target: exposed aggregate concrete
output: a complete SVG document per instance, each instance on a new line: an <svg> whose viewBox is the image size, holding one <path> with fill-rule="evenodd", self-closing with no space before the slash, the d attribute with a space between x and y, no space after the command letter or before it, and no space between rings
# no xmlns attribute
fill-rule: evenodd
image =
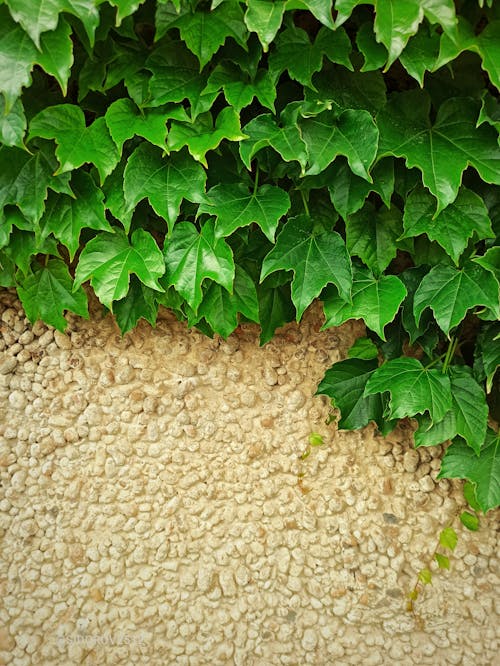
<svg viewBox="0 0 500 666"><path fill-rule="evenodd" d="M408 430L400 429L383 440L371 428L346 434L325 423L329 412L328 399L313 395L324 371L344 354L363 329L357 323L319 333L320 310L312 307L300 326L288 325L267 346L259 349L257 327L244 325L227 341L209 339L179 323L164 311L154 331L144 324L121 340L110 317L102 319L95 310L90 323L70 316L67 336L38 323L30 327L14 294L4 290L0 296L0 663L13 665L132 664L198 666L207 664L236 666L380 664L494 664L498 654L498 511L481 519L481 531L472 534L454 523L460 537L448 571L438 571L415 604L415 614L407 613L405 595L413 586L419 569L430 565L440 530L464 508L459 482L436 481L440 449L411 449ZM322 434L325 443L301 461L312 431Z"/></svg>

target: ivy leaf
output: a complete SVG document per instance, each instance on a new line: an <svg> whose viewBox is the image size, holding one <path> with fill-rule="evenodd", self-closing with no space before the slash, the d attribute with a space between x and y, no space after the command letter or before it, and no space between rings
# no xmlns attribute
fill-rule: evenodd
<svg viewBox="0 0 500 666"><path fill-rule="evenodd" d="M377 280L368 269L360 266L353 265L352 303L346 303L333 288L328 288L324 300L324 309L326 321L321 330L333 326L338 326L350 319L363 319L368 327L377 333L381 339L385 341L384 327L394 319L403 300L406 295L406 288L398 277L391 275L383 275Z"/></svg>
<svg viewBox="0 0 500 666"><path fill-rule="evenodd" d="M202 299L202 283L206 278L211 279L224 287L228 292L232 294L235 268L232 251L223 238L218 238L215 233L215 224L213 220L207 220L199 233L194 224L187 222L179 222L174 226L171 236L166 239L164 249L166 272L166 279L169 285L173 285L178 293L182 295L192 309L196 314Z"/></svg>
<svg viewBox="0 0 500 666"><path fill-rule="evenodd" d="M345 160L336 159L324 173L327 177L328 189L332 203L344 221L350 215L357 212L363 205L369 192L374 191L380 196L385 205L389 208L391 199L394 189L394 171L392 159L380 160L371 171L372 183L358 176L354 175Z"/></svg>
<svg viewBox="0 0 500 666"><path fill-rule="evenodd" d="M187 114L181 105L170 105L166 107L150 109L146 109L141 112L130 99L124 98L115 101L108 108L105 115L106 124L120 154L122 153L123 144L129 139L137 135L142 137L154 145L166 150L166 138L167 132L166 123L167 119L188 120Z"/></svg>
<svg viewBox="0 0 500 666"><path fill-rule="evenodd" d="M136 12L139 6L143 4L145 0L108 0L111 5L117 7L116 26L118 27L122 24L123 19L131 15Z"/></svg>
<svg viewBox="0 0 500 666"><path fill-rule="evenodd" d="M225 107L220 112L213 127L212 114L208 112L199 116L195 122L191 123L172 122L168 138L168 148L172 151L180 151L185 145L193 157L207 167L206 157L207 152L216 148L224 138L233 141L239 141L247 137L241 132L239 114L231 107Z"/></svg>
<svg viewBox="0 0 500 666"><path fill-rule="evenodd" d="M101 117L94 121L89 127L85 127L85 117L81 108L71 104L62 104L45 108L31 120L28 141L35 137L41 137L47 139L56 139L56 156L60 162L59 174L76 169L86 163L92 163L97 167L102 183L105 179L114 169L119 160L119 154L106 126L105 119Z"/></svg>
<svg viewBox="0 0 500 666"><path fill-rule="evenodd" d="M125 162L121 162L115 169L110 176L109 175L101 188L105 196L105 208L110 211L113 216L121 222L126 232L129 232L134 211L134 207L129 207L126 202L123 186L123 178L125 166Z"/></svg>
<svg viewBox="0 0 500 666"><path fill-rule="evenodd" d="M163 291L157 279L164 274L165 270L162 254L151 234L142 229L134 231L130 240L122 230L116 229L115 233L101 232L86 244L79 258L75 274L75 289L88 279L98 298L109 310L113 311L113 301L120 300L126 296L129 289L130 275L134 274L147 286L155 290Z"/></svg>
<svg viewBox="0 0 500 666"><path fill-rule="evenodd" d="M468 529L472 531L477 531L479 528L479 520L477 516L467 511L465 511L460 514L460 520L463 525Z"/></svg>
<svg viewBox="0 0 500 666"><path fill-rule="evenodd" d="M388 361L376 370L368 381L364 392L365 396L381 393L389 392L391 396L388 406L388 413L391 418L396 419L428 412L432 421L440 421L450 409L452 400L449 377L435 369L426 369L416 358L404 357Z"/></svg>
<svg viewBox="0 0 500 666"><path fill-rule="evenodd" d="M205 170L185 152L174 154L164 158L161 150L148 143L141 143L129 158L124 173L124 184L125 202L128 209L133 209L142 199L147 197L155 212L166 220L170 229L175 222L178 216L182 200L187 199L195 203L203 201L206 178Z"/></svg>
<svg viewBox="0 0 500 666"><path fill-rule="evenodd" d="M250 277L240 266L236 266L232 295L222 286L214 282L209 286L198 309L197 315L200 319L204 317L213 330L225 339L238 327L238 313L243 314L248 319L259 323L259 308L255 284Z"/></svg>
<svg viewBox="0 0 500 666"><path fill-rule="evenodd" d="M26 276L30 271L32 259L37 253L48 255L59 256L56 242L53 238L45 239L41 239L38 234L25 230L14 227L11 232L8 245L4 249L5 256L9 257L22 274Z"/></svg>
<svg viewBox="0 0 500 666"><path fill-rule="evenodd" d="M387 61L388 55L387 50L384 45L376 40L373 30L373 25L371 21L367 21L358 28L356 35L356 44L360 52L364 58L364 63L360 71L363 72L375 71L381 69Z"/></svg>
<svg viewBox="0 0 500 666"><path fill-rule="evenodd" d="M376 276L380 276L397 254L397 240L401 234L402 228L402 213L394 206L388 210L384 209L376 210L371 203L367 202L362 210L346 218L346 244L350 255L358 256Z"/></svg>
<svg viewBox="0 0 500 666"><path fill-rule="evenodd" d="M271 114L262 114L251 120L244 128L246 139L239 144L241 160L250 171L252 158L263 148L269 146L278 152L285 161L298 161L304 172L308 157L307 149L297 125L288 125L280 128Z"/></svg>
<svg viewBox="0 0 500 666"><path fill-rule="evenodd" d="M158 303L154 297L158 293L138 280L135 275L132 275L129 289L126 296L114 303L114 315L121 332L122 336L131 330L136 326L138 321L142 318L149 322L151 326L155 325L158 312Z"/></svg>
<svg viewBox="0 0 500 666"><path fill-rule="evenodd" d="M289 283L274 285L272 282L273 276L264 281L257 289L259 304L259 320L261 325L260 346L266 344L274 335L276 329L295 319L295 312L291 302L290 287Z"/></svg>
<svg viewBox="0 0 500 666"><path fill-rule="evenodd" d="M263 260L260 281L277 270L291 270L294 275L291 286L291 297L297 312L296 319L300 320L305 310L327 284L335 284L342 299L346 301L350 299L350 290L352 283L352 274L350 260L344 242L338 233L331 231L325 231L318 233L310 219L303 215L288 220L277 239L276 245Z"/></svg>
<svg viewBox="0 0 500 666"><path fill-rule="evenodd" d="M302 9L306 8L324 25L329 27L333 31L335 27L332 18L332 0L288 0L287 9L296 9L294 8Z"/></svg>
<svg viewBox="0 0 500 666"><path fill-rule="evenodd" d="M325 374L316 392L317 395L329 395L334 405L341 411L341 417L338 424L340 429L353 430L363 428L373 420L378 424L383 424L384 400L380 394L365 396L364 392L368 381L378 367L377 359L368 359L352 358L335 363Z"/></svg>
<svg viewBox="0 0 500 666"><path fill-rule="evenodd" d="M6 4L8 5L12 17L29 35L38 48L40 48L40 35L45 32L55 30L58 23L59 13L66 9L64 0L7 0Z"/></svg>
<svg viewBox="0 0 500 666"><path fill-rule="evenodd" d="M403 220L404 228L403 238L414 237L425 233L430 240L438 242L452 258L457 266L461 255L467 246L469 240L476 232L479 240L494 237L487 209L482 199L472 191L464 187L460 188L457 198L435 217L435 200L423 187L417 187L410 195L406 201Z"/></svg>
<svg viewBox="0 0 500 666"><path fill-rule="evenodd" d="M405 47L410 37L416 33L419 25L423 17L423 11L418 0L376 0L375 4L376 8L374 27L377 38L387 49L388 55L386 70L390 67L399 56Z"/></svg>
<svg viewBox="0 0 500 666"><path fill-rule="evenodd" d="M37 56L37 62L44 70L58 81L64 96L67 94L67 85L73 63L73 43L71 37L72 30L70 25L65 19L61 17L57 26L56 30L49 32L43 34L41 38L41 51Z"/></svg>
<svg viewBox="0 0 500 666"><path fill-rule="evenodd" d="M71 262L79 247L81 230L85 228L113 232L106 218L103 200L104 196L102 192L94 183L90 175L83 171L76 171L73 175L71 185L75 197L70 197L66 195L54 195L50 196L45 208L45 212L41 220L42 232L42 238L46 238L51 233L68 249Z"/></svg>
<svg viewBox="0 0 500 666"><path fill-rule="evenodd" d="M229 105L233 107L238 113L245 107L251 104L255 96L262 105L274 111L274 104L277 92L274 80L267 69L260 68L251 80L233 63L227 63L218 64L208 79L207 85L202 94L211 96L218 93L222 89Z"/></svg>
<svg viewBox="0 0 500 666"><path fill-rule="evenodd" d="M497 507L500 503L500 456L498 452L500 443L500 434L488 428L479 456L462 440L458 439L449 446L442 461L441 468L437 478L465 478L476 484L476 497L479 505L484 513Z"/></svg>
<svg viewBox="0 0 500 666"><path fill-rule="evenodd" d="M358 338L348 351L348 357L368 360L373 359L378 357L378 349L374 342L370 338L365 337L361 338Z"/></svg>
<svg viewBox="0 0 500 666"><path fill-rule="evenodd" d="M491 273L471 261L467 261L461 269L441 264L435 265L423 279L415 294L414 301L414 314L418 325L423 311L429 306L433 311L436 321L441 329L446 335L463 320L468 310L476 306L481 305L491 308L500 316L499 297L499 287L498 283Z"/></svg>
<svg viewBox="0 0 500 666"><path fill-rule="evenodd" d="M206 76L199 71L199 64L196 58L185 46L182 42L169 41L154 50L145 63L145 68L152 72L152 76L149 82L149 88L151 97L147 106L158 106L168 103L181 102L187 98L193 106L199 98L206 85Z"/></svg>
<svg viewBox="0 0 500 666"><path fill-rule="evenodd" d="M412 76L419 84L422 89L424 86L424 79L426 71L432 71L438 56L439 50L439 37L436 31L431 29L427 26L422 26L415 36L411 38L405 49L400 55L399 60L410 76Z"/></svg>
<svg viewBox="0 0 500 666"><path fill-rule="evenodd" d="M378 143L378 130L371 115L367 111L359 110L346 110L336 118L331 112L326 111L313 118L302 119L299 126L308 151L308 168L305 174L310 175L317 174L324 170L338 155L344 155L347 159L350 167L354 174L372 182L368 171L376 156Z"/></svg>
<svg viewBox="0 0 500 666"><path fill-rule="evenodd" d="M67 322L63 315L66 310L70 311L84 318L88 318L87 296L82 288L75 288L67 267L61 259L49 259L46 265L36 265L30 274L18 283L18 293L27 317L33 323L39 319L61 331L65 330Z"/></svg>
<svg viewBox="0 0 500 666"><path fill-rule="evenodd" d="M483 93L481 110L477 122L477 126L487 123L496 129L500 133L500 102L492 95L487 91Z"/></svg>
<svg viewBox="0 0 500 666"><path fill-rule="evenodd" d="M274 43L274 49L269 57L269 70L277 80L285 69L291 78L308 87L314 87L312 83L312 75L321 69L323 57L322 52L312 44L306 31L294 26L287 28L279 34Z"/></svg>
<svg viewBox="0 0 500 666"><path fill-rule="evenodd" d="M207 213L217 217L215 232L217 238L230 235L237 229L254 223L258 224L268 239L273 242L277 226L281 217L286 214L290 207L290 201L288 193L278 187L270 185L263 185L251 193L245 185L236 183L237 184L221 184L210 189L206 196L206 200L200 205L198 213Z"/></svg>
<svg viewBox="0 0 500 666"><path fill-rule="evenodd" d="M500 245L495 245L487 250L484 255L480 256L476 256L471 260L476 263L492 273L500 284Z"/></svg>
<svg viewBox="0 0 500 666"><path fill-rule="evenodd" d="M257 34L262 45L264 52L268 51L269 46L273 41L281 25L286 5L286 1L269 2L266 0L248 0L244 20L248 30Z"/></svg>
<svg viewBox="0 0 500 666"><path fill-rule="evenodd" d="M488 411L484 391L474 378L469 368L460 366L451 366L448 372L451 388L452 403L450 411L446 414L442 422L432 422L426 415L418 418L419 428L415 434L415 442L417 446L435 446L453 438L457 435L462 436L468 444L478 455L486 434Z"/></svg>
<svg viewBox="0 0 500 666"><path fill-rule="evenodd" d="M454 529L450 527L445 527L441 532L439 536L439 542L442 547L454 551L456 547L458 540L457 534Z"/></svg>
<svg viewBox="0 0 500 666"><path fill-rule="evenodd" d="M14 103L21 93L22 88L29 85L31 81L31 70L36 59L37 52L33 43L27 34L18 26L14 23L7 8L0 6L0 93L3 93L5 100L5 111L9 112Z"/></svg>
<svg viewBox="0 0 500 666"><path fill-rule="evenodd" d="M482 327L476 342L474 371L479 361L481 365L481 378L486 378L486 384L487 392L490 393L493 385L493 378L497 370L500 366L500 322L491 322Z"/></svg>
<svg viewBox="0 0 500 666"><path fill-rule="evenodd" d="M440 569L449 569L450 567L450 562L448 557L443 555L439 553L435 553L435 558L438 565Z"/></svg>
<svg viewBox="0 0 500 666"><path fill-rule="evenodd" d="M69 185L69 175L52 176L58 164L52 153L44 149L37 150L32 147L32 155L23 149L0 147L0 210L7 204L17 205L27 219L36 224L42 216L44 209L44 204L49 186L55 192L63 192L72 195Z"/></svg>
<svg viewBox="0 0 500 666"><path fill-rule="evenodd" d="M483 180L489 183L500 184L500 150L495 129L484 125L476 129L477 110L471 99L450 98L440 106L435 124L431 126L429 121L430 97L422 91L409 91L393 95L387 106L378 113L377 122L380 134L379 156L392 155L405 158L407 167L418 167L422 173L424 185L435 195L438 201L436 215L455 200L460 186L463 171L470 165L476 169Z"/></svg>
<svg viewBox="0 0 500 666"><path fill-rule="evenodd" d="M16 100L8 113L6 110L4 95L0 94L0 142L5 146L16 146L20 148L24 148L24 135L26 130L27 124L23 106L20 99Z"/></svg>

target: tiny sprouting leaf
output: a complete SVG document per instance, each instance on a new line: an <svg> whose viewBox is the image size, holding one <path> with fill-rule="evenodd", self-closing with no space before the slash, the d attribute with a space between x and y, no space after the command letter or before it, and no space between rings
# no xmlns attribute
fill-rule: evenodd
<svg viewBox="0 0 500 666"><path fill-rule="evenodd" d="M481 507L479 505L477 501L476 494L476 484L469 481L466 481L463 486L463 494L469 505L474 511L479 512L481 511Z"/></svg>
<svg viewBox="0 0 500 666"><path fill-rule="evenodd" d="M308 438L308 442L311 447L316 447L321 446L324 444L324 440L322 436L318 433L311 433Z"/></svg>
<svg viewBox="0 0 500 666"><path fill-rule="evenodd" d="M368 327L385 340L384 327L394 319L407 292L405 287L397 276L389 275L383 275L378 279L366 268L359 266L353 266L353 282L351 295L352 303L346 303L339 295L335 288L328 287L324 297L324 309L326 320L323 328L340 325L350 319L363 319Z"/></svg>
<svg viewBox="0 0 500 666"><path fill-rule="evenodd" d="M450 569L450 561L448 557L439 553L435 553L435 559L440 569Z"/></svg>
<svg viewBox="0 0 500 666"><path fill-rule="evenodd" d="M452 527L445 527L441 532L439 536L439 542L442 547L454 551L456 547L458 541L458 537L455 531Z"/></svg>
<svg viewBox="0 0 500 666"><path fill-rule="evenodd" d="M465 511L460 514L460 520L463 525L468 529L472 531L477 531L479 528L479 518L475 515L469 512Z"/></svg>
<svg viewBox="0 0 500 666"><path fill-rule="evenodd" d="M428 412L433 421L440 421L451 408L452 401L450 381L448 376L435 369L427 369L416 358L404 357L388 361L375 371L368 381L363 395L368 396L373 394L389 392L391 396L388 406L388 413L391 419L402 418Z"/></svg>
<svg viewBox="0 0 500 666"><path fill-rule="evenodd" d="M178 216L182 200L186 199L195 203L203 200L205 188L206 174L202 166L184 151L167 156L163 156L162 151L158 148L144 141L139 145L129 158L124 173L124 188L126 208L133 209L142 199L147 198L157 214L165 219L171 229Z"/></svg>
<svg viewBox="0 0 500 666"><path fill-rule="evenodd" d="M215 233L215 223L211 218L203 226L199 233L194 224L187 222L179 222L174 226L172 234L165 240L164 250L167 282L175 287L176 291L182 295L192 309L196 314L203 297L202 290L202 284L205 279L211 279L225 288L228 292L232 294L235 268L232 250L223 238L218 238Z"/></svg>
<svg viewBox="0 0 500 666"><path fill-rule="evenodd" d="M425 585L431 584L432 580L432 573L429 569L425 568L418 573L418 577L419 581Z"/></svg>
<svg viewBox="0 0 500 666"><path fill-rule="evenodd" d="M32 272L19 282L18 293L27 317L33 323L39 319L53 326L60 331L64 331L68 323L63 315L66 310L88 319L87 296L81 286L75 287L66 265L62 260L54 258L48 260L46 265L35 264Z"/></svg>
<svg viewBox="0 0 500 666"><path fill-rule="evenodd" d="M343 240L337 232L323 230L319 233L315 230L313 222L304 215L289 219L278 236L275 246L264 259L262 264L261 281L273 272L280 270L291 270L294 275L291 287L292 300L297 312L297 322L301 319L303 312L327 284L335 284L341 299L349 301L352 282L351 262Z"/></svg>
<svg viewBox="0 0 500 666"><path fill-rule="evenodd" d="M74 290L84 282L88 280L102 304L112 310L114 301L120 300L128 294L131 274L135 274L143 284L155 290L163 291L157 279L164 274L165 268L162 254L151 234L141 228L134 231L130 239L122 230L116 229L115 233L101 232L86 244L79 258L76 268Z"/></svg>

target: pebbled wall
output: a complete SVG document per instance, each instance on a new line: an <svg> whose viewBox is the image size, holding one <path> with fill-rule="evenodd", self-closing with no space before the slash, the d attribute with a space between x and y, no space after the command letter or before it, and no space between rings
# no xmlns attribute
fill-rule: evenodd
<svg viewBox="0 0 500 666"><path fill-rule="evenodd" d="M494 664L498 650L498 511L482 519L480 532L470 533L456 525L460 537L449 571L439 571L416 603L414 615L406 611L405 594L413 587L418 570L430 564L440 530L456 516L463 504L459 483L434 480L439 466L438 449L412 450L407 431L400 429L384 440L370 429L346 434L325 423L329 410L327 398L312 395L326 368L344 355L362 328L355 324L320 332L320 309L311 308L301 326L288 325L265 348L259 348L257 327L245 325L226 342L203 337L163 313L155 330L144 324L121 340L110 317L103 319L95 308L91 322L71 318L67 336L39 324L30 327L13 293L0 293L0 663L17 666L90 664L205 665L267 666L278 665ZM301 461L312 431L322 434L325 443Z"/></svg>

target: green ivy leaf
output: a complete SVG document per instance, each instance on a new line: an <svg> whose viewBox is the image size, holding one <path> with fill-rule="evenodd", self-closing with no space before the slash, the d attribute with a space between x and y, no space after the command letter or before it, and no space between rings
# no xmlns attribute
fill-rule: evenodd
<svg viewBox="0 0 500 666"><path fill-rule="evenodd" d="M27 34L18 26L14 23L7 8L0 6L0 93L3 93L5 100L5 111L9 112L17 98L20 96L22 88L31 84L31 70L36 59L37 54L35 46Z"/></svg>
<svg viewBox="0 0 500 666"><path fill-rule="evenodd" d="M484 391L473 377L470 368L461 366L451 366L447 372L450 380L452 401L451 410L444 416L443 423L437 422L432 422L425 416L418 418L419 428L415 434L415 442L417 446L432 446L440 444L458 435L462 436L467 443L478 455L486 434L488 415L488 408Z"/></svg>
<svg viewBox="0 0 500 666"><path fill-rule="evenodd" d="M187 222L180 222L176 224L170 237L165 240L164 250L166 270L166 277L168 284L173 285L178 293L182 295L192 309L196 314L202 299L202 284L205 279L211 279L224 287L228 292L232 294L235 268L232 251L223 238L218 238L215 233L215 224L213 220L207 220L199 233L194 224Z"/></svg>
<svg viewBox="0 0 500 666"><path fill-rule="evenodd" d="M237 229L254 223L258 224L268 239L273 242L277 226L281 217L286 214L290 206L290 200L288 194L278 186L264 185L251 193L244 184L221 184L210 189L206 196L206 200L199 207L199 214L206 213L216 216L217 220L215 229L216 237L229 236Z"/></svg>
<svg viewBox="0 0 500 666"><path fill-rule="evenodd" d="M71 262L79 248L81 231L85 228L111 232L112 229L106 219L103 201L104 196L102 192L94 183L90 175L82 171L76 171L72 176L71 186L75 197L70 197L66 195L51 195L47 202L41 222L42 232L42 238L46 238L51 233L68 249Z"/></svg>
<svg viewBox="0 0 500 666"><path fill-rule="evenodd" d="M88 319L87 296L81 287L77 288L73 285L73 281L64 262L59 259L49 259L46 265L36 265L26 278L19 281L18 293L27 317L33 323L39 319L61 331L65 330L67 322L62 314L67 310Z"/></svg>
<svg viewBox="0 0 500 666"><path fill-rule="evenodd" d="M499 287L498 283L491 273L471 261L466 261L461 269L441 264L435 265L423 279L415 294L414 301L414 314L418 325L423 311L428 307L432 309L438 325L446 335L463 320L468 310L476 306L481 305L491 308L500 316L499 295Z"/></svg>
<svg viewBox="0 0 500 666"><path fill-rule="evenodd" d="M276 245L263 260L260 281L277 270L291 270L294 275L291 287L292 300L297 311L296 320L300 320L305 310L327 284L335 284L342 299L346 301L350 299L350 291L352 283L352 274L350 260L344 242L338 233L333 231L317 232L312 221L303 215L288 220L277 239Z"/></svg>
<svg viewBox="0 0 500 666"><path fill-rule="evenodd" d="M403 221L404 225L404 231L403 238L414 237L425 233L430 240L438 242L458 266L460 257L467 246L469 240L476 232L479 240L494 237L487 209L482 199L472 191L464 187L460 188L457 198L435 217L435 200L423 187L417 187L410 195L406 201Z"/></svg>
<svg viewBox="0 0 500 666"><path fill-rule="evenodd" d="M155 325L158 312L158 303L154 297L158 292L145 285L132 274L130 282L130 286L126 296L113 304L115 318L121 332L122 336L131 330L137 325L138 321L142 318L149 322L151 326Z"/></svg>
<svg viewBox="0 0 500 666"><path fill-rule="evenodd" d="M273 41L281 25L286 5L286 1L269 2L266 0L247 0L247 8L244 19L248 30L257 34L262 45L264 52L268 51L269 46Z"/></svg>
<svg viewBox="0 0 500 666"><path fill-rule="evenodd" d="M405 47L410 37L416 33L423 17L423 11L418 0L375 0L375 9L376 13L374 27L377 40L385 46L388 52L387 69L395 62Z"/></svg>
<svg viewBox="0 0 500 666"><path fill-rule="evenodd" d="M484 125L476 129L477 112L473 100L455 98L447 100L440 106L435 124L431 126L429 121L430 97L425 93L418 90L394 94L384 109L378 113L377 122L380 133L379 157L390 155L405 158L407 167L418 167L422 173L424 185L435 195L438 201L436 215L455 200L460 186L463 171L470 165L476 169L483 180L489 183L500 184L500 172L498 168L500 153L495 129Z"/></svg>
<svg viewBox="0 0 500 666"><path fill-rule="evenodd" d="M470 481L466 481L463 486L463 491L464 497L472 509L477 512L481 512L481 508L477 502L476 493L476 485Z"/></svg>
<svg viewBox="0 0 500 666"><path fill-rule="evenodd" d="M86 163L92 163L97 167L102 183L105 179L114 169L119 160L119 154L106 126L105 119L101 117L94 121L90 126L86 127L84 113L80 107L70 104L63 104L45 108L32 119L30 123L28 141L35 137L41 137L47 139L56 139L56 156L60 162L59 174L76 169Z"/></svg>
<svg viewBox="0 0 500 666"><path fill-rule="evenodd" d="M67 9L65 0L7 0L6 4L8 5L12 17L29 35L38 48L40 48L40 35L47 31L53 31L57 26L59 18L59 14Z"/></svg>
<svg viewBox="0 0 500 666"><path fill-rule="evenodd" d="M145 0L107 0L111 5L117 8L116 25L118 27L122 24L123 19L135 13L139 7L143 4Z"/></svg>
<svg viewBox="0 0 500 666"><path fill-rule="evenodd" d="M151 109L146 109L141 112L130 99L124 98L115 101L108 108L105 115L105 120L111 136L121 155L124 142L136 135L143 137L148 141L164 150L167 149L166 140L167 130L166 121L170 119L182 120L188 121L188 115L182 106L176 105Z"/></svg>
<svg viewBox="0 0 500 666"><path fill-rule="evenodd" d="M197 315L200 319L204 317L213 330L225 339L233 332L238 325L238 313L242 314L249 320L259 323L259 306L255 284L248 274L240 266L236 266L232 295L222 286L214 282L210 284L197 311Z"/></svg>
<svg viewBox="0 0 500 666"><path fill-rule="evenodd" d="M292 9L296 8L301 9L308 9L323 25L327 26L333 30L335 26L332 19L332 0L288 0L287 9Z"/></svg>
<svg viewBox="0 0 500 666"><path fill-rule="evenodd" d="M429 412L430 417L433 421L440 421L451 408L451 396L450 381L448 376L435 369L426 369L416 358L404 357L388 361L375 371L367 383L364 394L366 396L379 393L389 392L391 397L388 407L388 413L390 417L395 419Z"/></svg>
<svg viewBox="0 0 500 666"><path fill-rule="evenodd" d="M105 196L105 208L110 211L113 216L121 222L128 235L134 211L134 207L128 206L125 199L123 178L126 162L121 162L115 169L110 176L108 176L103 185L102 190Z"/></svg>
<svg viewBox="0 0 500 666"><path fill-rule="evenodd" d="M486 377L486 384L487 392L490 393L493 385L493 378L497 370L500 366L500 322L491 322L482 327L477 339L475 351L475 359L480 361L484 373L481 377Z"/></svg>
<svg viewBox="0 0 500 666"><path fill-rule="evenodd" d="M206 175L202 166L191 158L185 151L167 157L163 157L161 150L148 143L142 143L132 154L128 160L124 173L124 190L126 207L131 210L143 199L147 197L151 205L157 214L165 219L171 229L178 216L181 203L184 198L195 203L202 201L204 197Z"/></svg>
<svg viewBox="0 0 500 666"><path fill-rule="evenodd" d="M399 60L410 76L412 76L419 84L422 89L424 86L424 79L426 71L432 71L438 57L439 49L439 37L436 31L424 26L422 26L415 36L411 38L405 49L401 54Z"/></svg>
<svg viewBox="0 0 500 666"><path fill-rule="evenodd" d="M274 285L272 283L274 275L265 280L262 284L257 286L257 291L259 303L259 319L261 326L260 346L262 346L272 339L276 329L289 322L294 320L295 316L294 308L291 302L290 285L289 283Z"/></svg>
<svg viewBox="0 0 500 666"><path fill-rule="evenodd" d="M479 528L479 520L477 516L466 511L465 511L460 514L460 520L463 525L468 529L472 531L477 531Z"/></svg>
<svg viewBox="0 0 500 666"><path fill-rule="evenodd" d="M321 69L323 57L322 52L311 43L308 35L305 30L292 26L280 33L274 42L274 49L269 57L269 70L277 80L283 71L287 71L290 77L305 86L314 87L312 83L312 75Z"/></svg>
<svg viewBox="0 0 500 666"><path fill-rule="evenodd" d="M27 123L22 102L18 99L7 113L4 96L0 93L0 142L5 146L16 146L20 148L24 148L24 135L27 127Z"/></svg>
<svg viewBox="0 0 500 666"><path fill-rule="evenodd" d="M338 155L344 155L347 159L350 167L354 174L372 182L368 171L374 160L377 153L378 139L378 130L371 115L367 111L359 110L346 110L336 118L332 112L326 111L315 117L302 119L299 124L303 139L306 143L308 154L308 168L305 174L310 175L317 174L324 170Z"/></svg>
<svg viewBox="0 0 500 666"><path fill-rule="evenodd" d="M472 261L492 273L500 284L500 245L491 246L482 256L477 256L473 257Z"/></svg>
<svg viewBox="0 0 500 666"><path fill-rule="evenodd" d="M485 91L482 96L482 104L479 116L477 122L477 126L486 123L495 128L500 135L500 102L492 95L489 92Z"/></svg>
<svg viewBox="0 0 500 666"><path fill-rule="evenodd" d="M435 553L435 558L438 565L440 569L449 569L450 567L450 562L448 557L443 555L439 553Z"/></svg>
<svg viewBox="0 0 500 666"><path fill-rule="evenodd" d="M155 290L163 291L157 279L164 274L165 268L162 254L151 234L141 228L134 231L130 240L122 230L116 229L115 233L101 232L86 244L81 254L76 268L74 289L78 288L85 281L90 279L91 286L102 304L112 311L114 301L120 300L126 296L129 289L130 275L134 274L147 286Z"/></svg>
<svg viewBox="0 0 500 666"><path fill-rule="evenodd" d="M373 420L380 425L384 420L384 398L379 394L367 396L364 395L366 384L377 368L378 364L376 359L368 359L352 358L335 363L325 374L323 379L319 385L316 394L329 395L334 405L341 411L341 417L338 424L340 429L350 430L363 428Z"/></svg>
<svg viewBox="0 0 500 666"><path fill-rule="evenodd" d="M441 532L439 536L439 542L442 547L454 551L458 541L457 535L455 531L452 527L445 527Z"/></svg>
<svg viewBox="0 0 500 666"><path fill-rule="evenodd" d="M39 235L29 231L14 227L10 234L9 243L4 249L5 255L10 258L15 265L25 277L30 271L32 258L39 253L47 255L60 256L54 238L42 239ZM9 212L7 215L8 223L11 223ZM16 219L13 223L18 223ZM15 215L20 213L16 211Z"/></svg>
<svg viewBox="0 0 500 666"><path fill-rule="evenodd" d="M185 145L193 157L207 168L206 153L218 147L222 140L239 141L247 137L241 132L239 114L231 107L224 107L218 115L214 127L210 111L198 117L194 123L172 121L168 138L168 148L172 151L180 151Z"/></svg>
<svg viewBox="0 0 500 666"><path fill-rule="evenodd" d="M390 209L377 209L368 201L362 210L346 218L346 243L350 256L357 256L368 266L375 276L380 276L397 254L397 240L401 234L402 228L402 212L394 206Z"/></svg>
<svg viewBox="0 0 500 666"><path fill-rule="evenodd" d="M46 72L54 77L58 82L65 97L67 93L67 85L73 63L73 43L71 39L72 28L67 21L61 17L55 31L44 33L41 38L41 52L37 56L37 62Z"/></svg>
<svg viewBox="0 0 500 666"><path fill-rule="evenodd" d="M377 333L381 339L385 341L384 327L393 320L407 292L405 287L398 277L391 275L383 275L378 279L366 268L353 265L352 304L345 302L334 288L328 288L324 298L324 309L326 320L323 329L333 326L338 326L350 319L363 319L368 327Z"/></svg>
<svg viewBox="0 0 500 666"><path fill-rule="evenodd" d="M432 573L429 569L425 568L418 573L418 577L419 581L425 585L431 584L432 580Z"/></svg>
<svg viewBox="0 0 500 666"><path fill-rule="evenodd" d="M367 21L358 28L356 35L356 44L360 52L364 58L364 63L360 71L363 72L376 71L383 67L387 60L388 56L387 50L384 45L377 41L373 29L373 25L371 21Z"/></svg>
<svg viewBox="0 0 500 666"><path fill-rule="evenodd" d="M378 351L377 347L374 342L370 339L366 337L361 337L363 338L358 338L348 351L348 358L356 358L368 360L373 359L378 357Z"/></svg>
<svg viewBox="0 0 500 666"><path fill-rule="evenodd" d="M277 92L274 80L268 70L260 68L252 79L243 73L234 63L225 62L218 65L210 75L206 86L202 93L202 97L208 95L209 100L215 95L222 89L228 103L237 112L251 104L255 96L262 105L274 111L274 104Z"/></svg>
<svg viewBox="0 0 500 666"><path fill-rule="evenodd" d="M285 161L298 161L304 171L308 158L306 145L303 140L299 128L295 124L282 127L278 125L271 114L262 114L251 120L244 128L244 132L247 138L239 144L239 149L241 158L246 167L250 170L252 158L263 148L269 146L278 152Z"/></svg>

